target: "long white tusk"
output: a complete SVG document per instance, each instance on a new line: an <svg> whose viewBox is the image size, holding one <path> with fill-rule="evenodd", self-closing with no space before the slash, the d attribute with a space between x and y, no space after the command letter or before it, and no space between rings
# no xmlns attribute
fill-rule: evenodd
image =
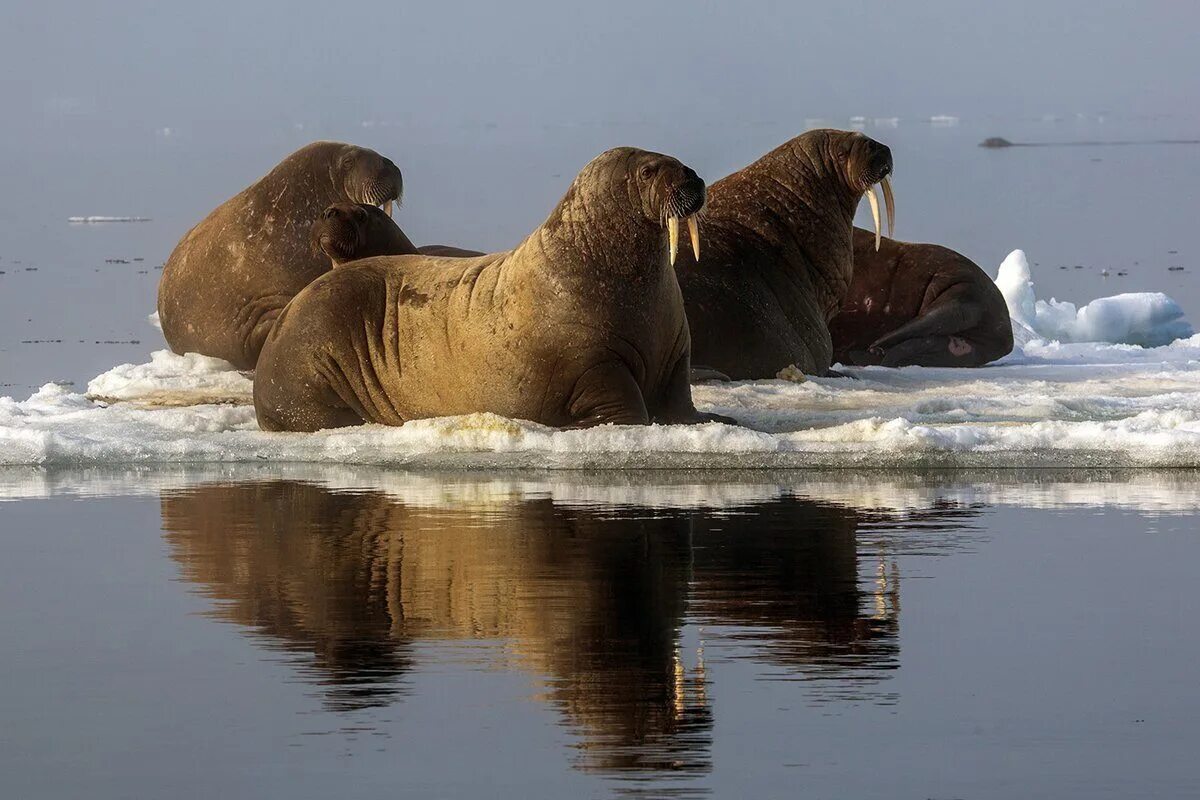
<svg viewBox="0 0 1200 800"><path fill-rule="evenodd" d="M696 262L698 263L700 259L700 240L698 222L695 214L687 217L687 221L692 248Z"/></svg>
<svg viewBox="0 0 1200 800"><path fill-rule="evenodd" d="M869 201L874 222L875 242L875 250L879 251L881 240L881 227L879 206L874 184L867 189L866 195Z"/></svg>
<svg viewBox="0 0 1200 800"><path fill-rule="evenodd" d="M889 238L894 238L894 229L895 203L890 180L890 176L885 176L881 181L887 217Z"/></svg>
<svg viewBox="0 0 1200 800"><path fill-rule="evenodd" d="M673 266L676 260L678 247L679 231L679 218L674 216L668 217L669 251L670 264Z"/></svg>
<svg viewBox="0 0 1200 800"><path fill-rule="evenodd" d="M393 213L392 205L393 207L392 200L387 200L380 206L384 211L388 217L392 217Z"/></svg>

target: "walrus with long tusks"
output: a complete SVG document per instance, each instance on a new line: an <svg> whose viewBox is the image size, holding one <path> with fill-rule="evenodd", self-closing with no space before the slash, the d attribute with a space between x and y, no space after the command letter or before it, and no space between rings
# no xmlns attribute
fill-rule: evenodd
<svg viewBox="0 0 1200 800"><path fill-rule="evenodd" d="M328 205L338 202L367 203L391 209L392 202L401 199L403 185L400 171L392 161L369 149L336 142L316 142L289 155L269 173L215 209L183 237L167 261L159 284L158 312L166 342L177 353L194 352L225 359L240 369L253 369L269 328L288 301L311 281L331 267L325 255L310 248L309 227Z"/></svg>
<svg viewBox="0 0 1200 800"><path fill-rule="evenodd" d="M978 367L1010 353L1013 347L1012 327L1005 299L992 279L968 257L936 244L907 243L885 238L879 251L874 248L871 231L854 229L854 275L840 312L829 322L835 360L848 365Z"/></svg>
<svg viewBox="0 0 1200 800"><path fill-rule="evenodd" d="M735 379L773 378L791 365L808 374L824 375L831 367L833 351L828 322L841 306L853 273L853 216L864 193L871 203L876 232L880 236L880 214L874 186L881 182L890 229L894 219L894 203L889 180L893 165L890 148L859 133L816 129L794 138L751 164L711 185L702 221L704 256L694 261L683 253L676 267L684 298L693 342L692 363Z"/></svg>
<svg viewBox="0 0 1200 800"><path fill-rule="evenodd" d="M675 158L631 148L616 148L597 157L582 170L550 216L513 251L466 259L390 255L347 263L312 282L288 305L266 340L253 388L259 426L267 430L311 431L370 422L399 425L413 419L484 412L556 426L732 421L695 411L690 394L690 338L681 295L670 258L678 246L680 219L692 230L705 198L705 182Z"/></svg>
<svg viewBox="0 0 1200 800"><path fill-rule="evenodd" d="M310 226L310 239L313 252L325 253L334 267L352 261L375 256L417 254L458 257L481 256L485 253L442 245L416 247L390 216L378 207L368 204L339 203L329 206Z"/></svg>

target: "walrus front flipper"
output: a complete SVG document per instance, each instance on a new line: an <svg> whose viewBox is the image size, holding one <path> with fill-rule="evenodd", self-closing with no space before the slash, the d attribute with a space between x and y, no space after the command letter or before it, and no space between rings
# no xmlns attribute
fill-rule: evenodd
<svg viewBox="0 0 1200 800"><path fill-rule="evenodd" d="M969 297L969 291L958 291L950 290L940 295L932 307L873 342L869 349L887 350L903 341L934 336L949 336L967 331L977 326L983 318L983 310L979 303Z"/></svg>
<svg viewBox="0 0 1200 800"><path fill-rule="evenodd" d="M730 382L732 379L725 373L710 367L700 366L693 366L690 371L690 383L697 383L713 381L718 382Z"/></svg>
<svg viewBox="0 0 1200 800"><path fill-rule="evenodd" d="M581 375L576 384L568 406L568 412L573 421L570 427L581 428L605 424L644 425L649 423L650 419L641 390L628 368L620 362L606 362L592 367Z"/></svg>
<svg viewBox="0 0 1200 800"><path fill-rule="evenodd" d="M736 419L713 413L699 412L694 405L691 394L691 382L695 371L690 366L690 359L685 356L678 359L674 367L666 388L664 401L662 409L652 409L652 422L669 424L700 424L715 422L732 425L738 425Z"/></svg>

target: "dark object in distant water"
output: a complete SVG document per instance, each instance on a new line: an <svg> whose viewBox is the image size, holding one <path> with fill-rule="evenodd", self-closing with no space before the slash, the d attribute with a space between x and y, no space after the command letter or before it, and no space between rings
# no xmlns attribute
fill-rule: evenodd
<svg viewBox="0 0 1200 800"><path fill-rule="evenodd" d="M1200 139L1176 139L1089 141L1055 142L1014 142L1001 137L989 137L978 145L983 148L996 149L1015 147L1072 147L1105 146L1156 145L1195 145L1200 144Z"/></svg>
<svg viewBox="0 0 1200 800"><path fill-rule="evenodd" d="M1127 276L1129 272L1124 271L1118 271L1116 275L1120 277Z"/></svg>
<svg viewBox="0 0 1200 800"><path fill-rule="evenodd" d="M1180 266L1172 266L1168 268L1168 271L1177 272L1184 271L1184 267Z"/></svg>

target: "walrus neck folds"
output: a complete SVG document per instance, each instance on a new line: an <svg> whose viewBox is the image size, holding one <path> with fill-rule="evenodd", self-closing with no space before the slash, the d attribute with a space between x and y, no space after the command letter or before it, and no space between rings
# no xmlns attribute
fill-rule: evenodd
<svg viewBox="0 0 1200 800"><path fill-rule="evenodd" d="M709 217L714 222L732 223L769 247L780 248L782 258L754 262L773 272L781 265L800 265L803 275L789 273L790 279L811 280L812 288L821 293L820 304L827 315L833 313L851 278L853 217L859 197L841 175L806 153L784 146L713 186ZM726 201L739 213L730 220L724 212ZM831 254L845 253L845 259L831 259ZM752 207L743 202L746 197L755 198ZM787 256L791 252L802 257L797 261Z"/></svg>
<svg viewBox="0 0 1200 800"><path fill-rule="evenodd" d="M568 269L575 264L586 264L590 273L595 273L598 265L614 277L633 283L651 274L671 272L667 257L665 228L645 218L640 208L631 208L625 213L597 213L597 206L605 205L617 208L630 202L623 196L598 196L580 191L575 184L568 192L537 232L524 246L538 247L557 269Z"/></svg>

